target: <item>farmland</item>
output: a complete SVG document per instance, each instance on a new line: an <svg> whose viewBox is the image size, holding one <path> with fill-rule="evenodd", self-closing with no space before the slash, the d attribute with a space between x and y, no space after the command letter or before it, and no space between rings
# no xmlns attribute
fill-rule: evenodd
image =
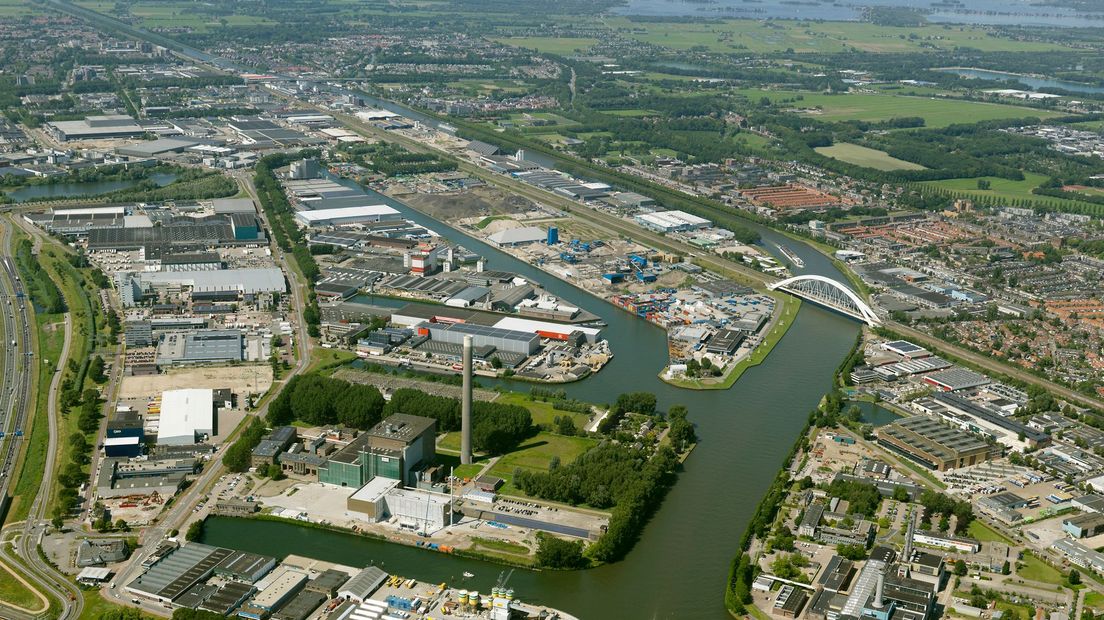
<svg viewBox="0 0 1104 620"><path fill-rule="evenodd" d="M894 118L915 117L923 118L927 127L939 128L958 123L970 123L998 119L1032 117L1049 118L1059 115L1054 112L1003 104L978 102L947 98L933 98L865 93L827 94L799 91L787 91L752 89L742 89L737 92L752 100L768 99L774 104L786 109L815 118L832 121L860 120L870 122L886 121Z"/></svg>
<svg viewBox="0 0 1104 620"><path fill-rule="evenodd" d="M989 29L982 27L956 26L893 27L854 22L805 22L737 20L691 22L638 22L625 18L605 20L607 24L624 36L643 42L676 50L703 49L720 53L750 52L755 53L838 53L852 50L879 53L924 52L970 48L988 52L1009 51L1027 52L1065 49L1056 43L1020 41L994 36Z"/></svg>
<svg viewBox="0 0 1104 620"><path fill-rule="evenodd" d="M815 150L823 155L857 165L880 170L915 170L924 169L924 167L914 163L895 158L882 151L873 149L850 143L840 143L827 147L820 147Z"/></svg>
<svg viewBox="0 0 1104 620"><path fill-rule="evenodd" d="M592 38L548 37L496 37L491 40L515 47L534 49L542 53L566 55L583 51L595 44L597 40Z"/></svg>

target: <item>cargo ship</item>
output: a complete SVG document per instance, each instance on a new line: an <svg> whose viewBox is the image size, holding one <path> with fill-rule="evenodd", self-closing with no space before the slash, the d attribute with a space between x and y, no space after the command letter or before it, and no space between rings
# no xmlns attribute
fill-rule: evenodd
<svg viewBox="0 0 1104 620"><path fill-rule="evenodd" d="M790 263L799 268L804 268L805 265L803 260L795 254L786 246L779 244L775 244L778 249L782 254Z"/></svg>

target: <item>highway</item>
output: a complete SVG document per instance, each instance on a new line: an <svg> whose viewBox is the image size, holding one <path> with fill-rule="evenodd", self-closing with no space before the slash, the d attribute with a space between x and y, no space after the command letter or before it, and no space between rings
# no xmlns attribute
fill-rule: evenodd
<svg viewBox="0 0 1104 620"><path fill-rule="evenodd" d="M30 313L13 256L12 219L0 217L0 262L4 263L0 277L0 298L7 302L3 320L5 345L3 393L0 397L0 407L7 413L3 423L3 460L0 487L5 502L9 502L13 484L17 484L15 467L24 444L23 431L34 408L34 396L32 378L37 358L34 354ZM44 516L56 466L57 409L56 397L60 384L61 373L52 373L50 406L47 415L49 441L41 484L31 501L28 519L22 523L10 523L4 534L16 536L12 551L4 546L0 554L8 564L28 567L30 581L41 591L60 603L59 619L79 618L84 605L79 589L44 561L38 551L39 541L49 526ZM69 320L66 316L64 354L50 367L61 367L67 357L71 337ZM4 610L14 618L26 615L14 610Z"/></svg>

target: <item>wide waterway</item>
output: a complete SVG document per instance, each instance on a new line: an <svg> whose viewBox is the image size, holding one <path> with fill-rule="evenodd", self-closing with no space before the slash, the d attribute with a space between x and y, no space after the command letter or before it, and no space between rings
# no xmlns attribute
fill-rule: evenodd
<svg viewBox="0 0 1104 620"><path fill-rule="evenodd" d="M376 196L404 212L408 217L487 257L489 268L516 272L541 282L550 292L601 316L609 325L603 332L616 356L608 366L587 380L563 386L573 398L609 403L620 391L645 390L656 394L662 406L686 404L702 441L686 462L684 471L626 560L580 573L516 570L509 583L524 600L546 604L584 618L680 618L727 619L723 596L728 567L747 522L821 395L831 387L832 375L854 341L859 328L856 322L805 303L792 327L763 364L747 371L728 391L688 391L665 384L656 377L667 361L664 331L504 253L386 197ZM282 523L212 518L206 528L205 542L279 556L295 553L353 565L382 564L385 570L433 582L444 581L485 592L491 588L503 568L492 563L464 559L414 548ZM828 259L808 246L756 226L767 243L784 243L807 263L802 272L843 278ZM462 585L460 576L466 571L476 575Z"/></svg>

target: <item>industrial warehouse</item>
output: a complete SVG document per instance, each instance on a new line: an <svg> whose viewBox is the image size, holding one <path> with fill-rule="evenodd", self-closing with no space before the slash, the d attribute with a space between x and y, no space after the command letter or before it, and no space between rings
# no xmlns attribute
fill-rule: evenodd
<svg viewBox="0 0 1104 620"><path fill-rule="evenodd" d="M357 620L378 620L408 618L413 614L428 614L443 620L459 620L483 611L491 620L507 620L520 617L554 618L547 609L527 604L515 598L514 590L495 587L487 595L449 588L444 584L430 584L389 574L375 566L356 568L292 554L280 561L272 557L192 542L181 546L171 542L163 542L143 564L144 572L123 587L129 595L176 609L191 609L252 620L306 620L325 612L329 618Z"/></svg>

